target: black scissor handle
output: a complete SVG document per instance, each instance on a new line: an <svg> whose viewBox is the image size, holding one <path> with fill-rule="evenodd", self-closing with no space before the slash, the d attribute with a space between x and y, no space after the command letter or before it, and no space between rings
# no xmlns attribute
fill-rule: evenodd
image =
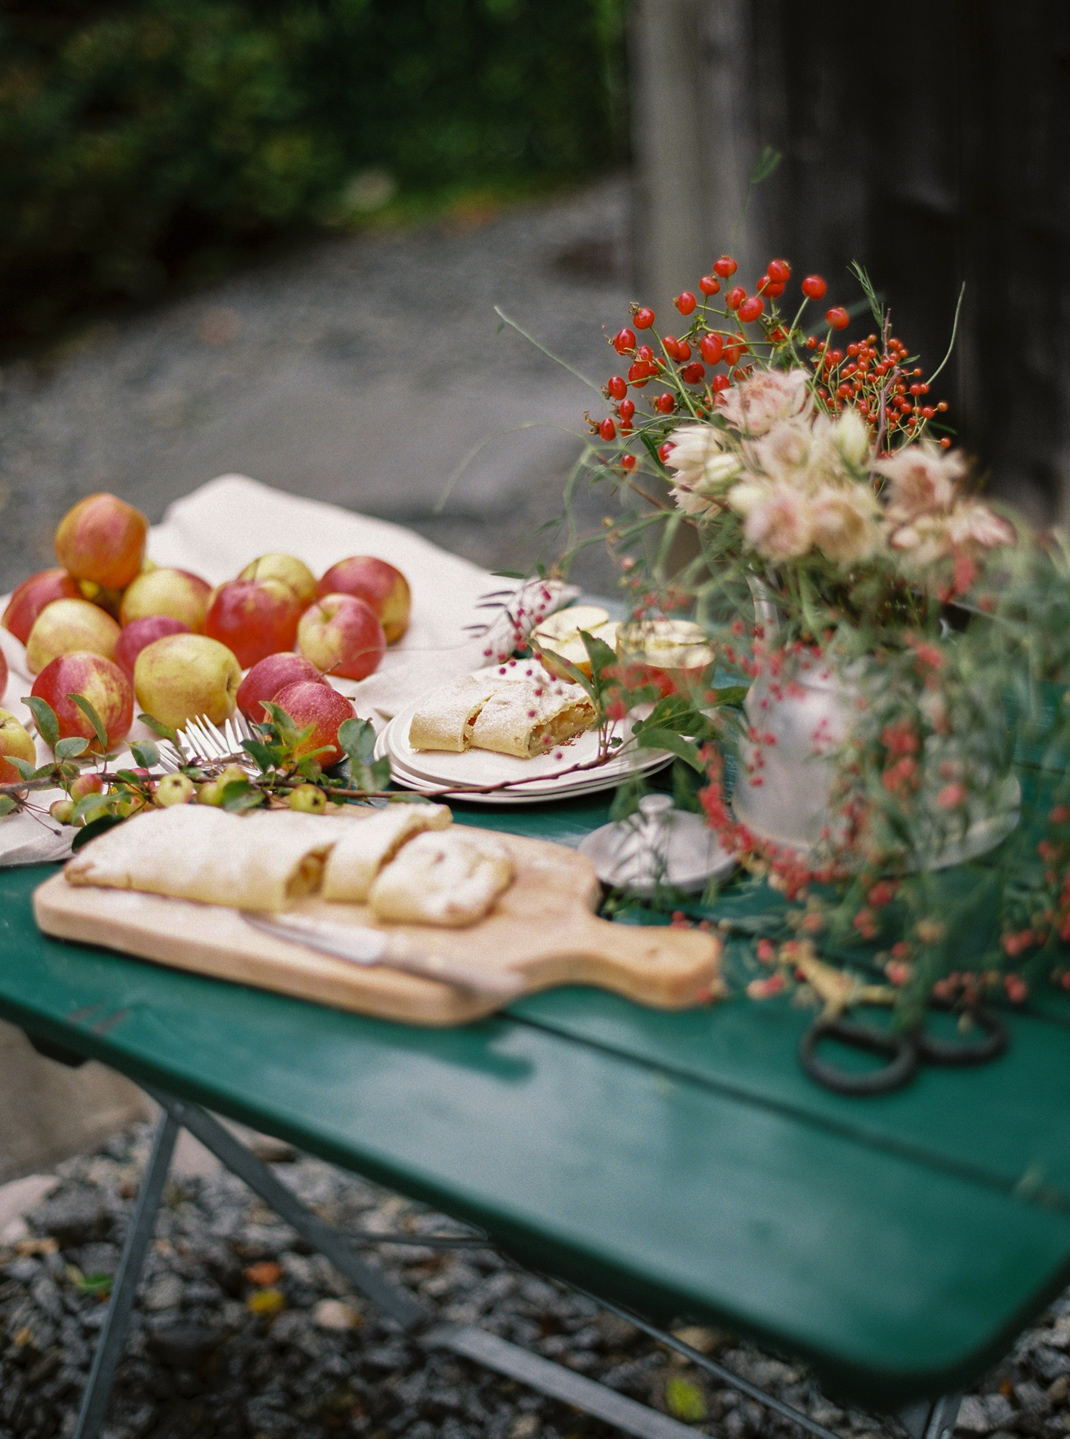
<svg viewBox="0 0 1070 1439"><path fill-rule="evenodd" d="M917 1071L919 1058L914 1036L841 1019L814 1020L804 1033L799 1046L799 1058L804 1072L817 1082L837 1093L860 1096L889 1092L907 1083ZM821 1041L828 1038L835 1039L853 1048L888 1058L888 1062L881 1068L857 1072L845 1070L818 1057L816 1050Z"/></svg>
<svg viewBox="0 0 1070 1439"><path fill-rule="evenodd" d="M965 1066L983 1063L996 1058L1005 1051L1009 1039L1003 1020L994 1012L980 1005L967 1005L963 1011L984 1033L981 1038L964 1040L944 1039L932 1035L921 1029L914 1032L914 1042L921 1060L928 1063L947 1066ZM932 998L929 1007L952 1013L956 1007L953 1003Z"/></svg>

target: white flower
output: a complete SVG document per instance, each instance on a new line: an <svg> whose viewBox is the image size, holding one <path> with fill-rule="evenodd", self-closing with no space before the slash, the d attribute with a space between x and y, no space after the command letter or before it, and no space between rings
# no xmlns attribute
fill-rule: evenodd
<svg viewBox="0 0 1070 1439"><path fill-rule="evenodd" d="M811 427L805 420L793 419L778 423L764 436L745 447L750 467L770 477L792 483L802 483L811 458L813 444Z"/></svg>
<svg viewBox="0 0 1070 1439"><path fill-rule="evenodd" d="M974 558L980 550L1015 543L1016 536L1012 527L983 503L972 499L960 500L948 513L920 515L911 522L895 529L890 538L891 547L903 553L911 568L921 569L959 553Z"/></svg>
<svg viewBox="0 0 1070 1439"><path fill-rule="evenodd" d="M722 453L710 457L706 463L702 476L692 487L695 493L707 496L714 496L723 490L726 483L736 478L743 470L742 460L734 453Z"/></svg>
<svg viewBox="0 0 1070 1439"><path fill-rule="evenodd" d="M986 549L1016 543L1016 535L1012 526L983 503L972 499L964 499L955 506L948 518L948 532L955 548L979 548Z"/></svg>
<svg viewBox="0 0 1070 1439"><path fill-rule="evenodd" d="M812 508L810 498L793 486L779 482L768 485L738 485L730 493L728 502L745 514L744 532L746 539L771 563L780 563L803 556L812 548L814 533ZM736 494L740 490L748 492L741 496Z"/></svg>
<svg viewBox="0 0 1070 1439"><path fill-rule="evenodd" d="M845 407L831 427L831 436L833 441L846 463L856 471L868 467L871 443L869 425L862 415L855 407Z"/></svg>
<svg viewBox="0 0 1070 1439"><path fill-rule="evenodd" d="M889 516L895 523L908 523L920 516L949 511L955 501L959 486L966 473L966 462L960 451L944 451L931 441L923 440L919 443L902 447L893 454L877 461L873 468L889 482Z"/></svg>
<svg viewBox="0 0 1070 1439"><path fill-rule="evenodd" d="M829 559L844 565L856 563L870 555L879 543L880 535L879 521L880 511L876 498L866 485L856 483L848 488L826 488L814 498L812 513L815 546Z"/></svg>
<svg viewBox="0 0 1070 1439"><path fill-rule="evenodd" d="M721 392L718 402L722 414L736 428L748 436L759 437L768 434L778 423L792 418L810 408L809 373L801 368L789 371L757 371L739 383Z"/></svg>
<svg viewBox="0 0 1070 1439"><path fill-rule="evenodd" d="M715 513L722 508L721 503L715 499L702 495L683 486L672 488L671 494L678 508L686 514L699 517Z"/></svg>
<svg viewBox="0 0 1070 1439"><path fill-rule="evenodd" d="M711 425L695 423L679 427L666 438L673 448L666 462L667 467L675 472L675 479L679 485L692 489L696 489L705 474L707 465L723 456L726 446L726 438L721 430Z"/></svg>

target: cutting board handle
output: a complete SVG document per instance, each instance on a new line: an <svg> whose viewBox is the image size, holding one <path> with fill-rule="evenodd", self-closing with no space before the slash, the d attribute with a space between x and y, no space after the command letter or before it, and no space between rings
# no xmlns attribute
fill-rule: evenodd
<svg viewBox="0 0 1070 1439"><path fill-rule="evenodd" d="M587 914L575 933L582 946L572 949L572 982L591 982L608 987L644 1003L674 1007L710 1001L721 993L720 968L722 945L719 936L701 930L614 923ZM576 964L589 970L581 979L576 973Z"/></svg>

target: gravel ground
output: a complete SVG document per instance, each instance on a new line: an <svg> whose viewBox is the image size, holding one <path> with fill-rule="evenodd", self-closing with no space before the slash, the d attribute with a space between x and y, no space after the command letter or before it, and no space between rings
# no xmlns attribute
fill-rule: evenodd
<svg viewBox="0 0 1070 1439"><path fill-rule="evenodd" d="M233 1176L214 1167L208 1173L178 1175L167 1187L104 1439L322 1439L346 1433L372 1439L594 1439L617 1431L449 1354L425 1351L402 1338ZM56 1439L70 1434L104 1309L104 1296L151 1139L144 1124L115 1138L104 1150L61 1166L61 1185L30 1214L24 1237L0 1250L0 1439ZM444 1319L472 1323L693 1423L696 1433L743 1439L801 1433L578 1296L517 1269L488 1250L454 1252L386 1244L376 1250L384 1267L414 1290ZM1070 1296L1065 1296L963 1403L960 1433L1062 1436L1070 1429ZM459 1231L445 1218L312 1158L275 1148L276 1173L326 1220L353 1230L439 1234ZM680 1337L845 1436L902 1437L896 1425L834 1404L803 1366L775 1359L717 1330L687 1329Z"/></svg>
<svg viewBox="0 0 1070 1439"><path fill-rule="evenodd" d="M408 231L323 241L232 277L214 288L141 315L95 324L36 360L12 360L0 374L0 592L52 559L55 523L76 498L92 489L112 488L158 520L166 504L219 473L240 471L270 484L410 525L443 545L491 567L524 568L539 552L538 528L560 511L563 482L578 451L586 407L600 414L606 402L514 331L498 331L497 304L564 360L601 382L620 364L602 336L625 323L629 298L627 187L612 181L578 193L495 212L473 211ZM609 568L591 552L581 577L591 587L608 582ZM586 505L584 521L597 527L603 507Z"/></svg>

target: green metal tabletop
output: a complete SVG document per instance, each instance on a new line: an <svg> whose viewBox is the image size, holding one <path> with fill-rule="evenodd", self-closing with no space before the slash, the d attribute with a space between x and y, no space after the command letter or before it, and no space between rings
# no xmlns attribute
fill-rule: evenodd
<svg viewBox="0 0 1070 1439"><path fill-rule="evenodd" d="M828 1385L865 1403L886 1407L953 1389L976 1377L1070 1278L1070 1005L1054 1000L1009 1018L1012 1042L1006 1055L983 1069L923 1071L908 1089L867 1100L825 1093L799 1071L795 1049L808 1016L787 1002L730 1002L680 1013L655 1012L595 990L569 987L526 998L498 1017L450 1030L420 1029L367 1018L41 936L31 917L31 894L53 867L0 871L0 1014L31 1031L173 1093L196 1100L483 1227L518 1259L655 1317L711 1321L813 1362ZM598 796L568 804L468 811L465 820L573 843L607 815Z"/></svg>

